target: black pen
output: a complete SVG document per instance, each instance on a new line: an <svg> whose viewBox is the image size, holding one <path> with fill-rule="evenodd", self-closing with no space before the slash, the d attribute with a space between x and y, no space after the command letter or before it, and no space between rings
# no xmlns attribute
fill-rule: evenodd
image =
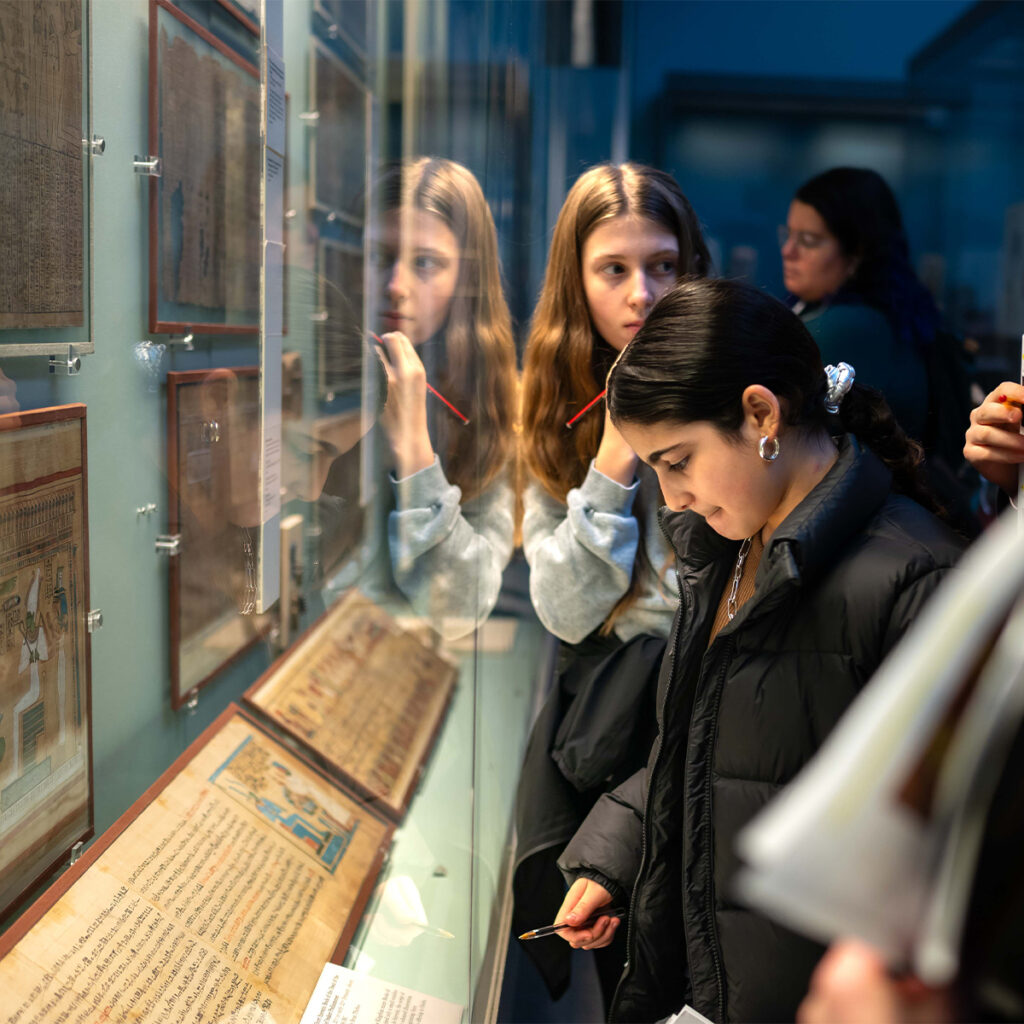
<svg viewBox="0 0 1024 1024"><path fill-rule="evenodd" d="M611 908L603 908L586 920L576 925L572 925L566 922L544 926L519 935L520 940L529 940L547 936L565 928L586 928L592 926L603 916L622 918L627 914L626 908L615 907Z"/></svg>

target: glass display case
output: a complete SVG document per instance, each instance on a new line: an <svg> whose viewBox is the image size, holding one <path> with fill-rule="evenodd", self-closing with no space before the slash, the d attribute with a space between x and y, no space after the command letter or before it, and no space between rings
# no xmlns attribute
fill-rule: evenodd
<svg viewBox="0 0 1024 1024"><path fill-rule="evenodd" d="M531 607L521 533L525 473L518 419L521 360L556 218L571 184L587 165L635 158L673 172L694 204L720 271L784 294L775 232L797 183L831 163L869 163L886 174L902 201L920 272L974 357L973 377L981 388L1016 374L1024 301L1024 163L1020 159L1021 66L999 60L1024 38L1014 5L973 6L913 56L905 82L696 71L665 51L701 4L406 0L0 0L0 748L0 983L21 1022L108 1005L112 1019L139 1005L176 1020L184 1006L297 1023L325 963L453 1005L463 1020L496 1021L510 933L516 787L532 723L553 675L557 645Z"/></svg>
<svg viewBox="0 0 1024 1024"><path fill-rule="evenodd" d="M467 1020L495 1008L508 910L512 801L547 642L524 597L515 542L514 438L516 343L506 311L493 365L477 355L478 309L506 309L498 262L511 240L497 236L490 206L508 185L501 152L431 136L415 83L428 74L433 119L450 100L444 5L310 0L58 0L0 6L0 36L16 58L19 88L0 86L1 124L26 150L4 146L0 174L5 207L2 258L0 459L4 508L4 644L0 717L3 874L0 971L11 985L6 1005L27 1021L106 1004L111 1012L251 1014L253 1019L298 1020L325 962L453 1004ZM425 239L410 199L428 162L472 219ZM400 362L425 364L426 421L411 431L391 413L404 394ZM474 90L492 73L481 43L457 82ZM505 113L500 102L474 100L478 126ZM419 285L421 306L399 293L408 275ZM483 231L491 265L479 265L478 233Z"/></svg>

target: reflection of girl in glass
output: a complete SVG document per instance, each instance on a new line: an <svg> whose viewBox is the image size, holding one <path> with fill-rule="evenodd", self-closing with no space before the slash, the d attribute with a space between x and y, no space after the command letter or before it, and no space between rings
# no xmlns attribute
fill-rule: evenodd
<svg viewBox="0 0 1024 1024"><path fill-rule="evenodd" d="M380 422L392 456L395 506L388 519L393 580L417 612L431 618L464 620L443 627L446 633L464 632L486 617L495 604L513 544L514 494L510 481L516 370L510 318L501 285L496 233L493 219L477 180L465 167L446 159L420 158L386 172L375 190L382 215L370 245L378 277L379 351L387 378L387 402Z"/></svg>
<svg viewBox="0 0 1024 1024"><path fill-rule="evenodd" d="M521 852L514 879L514 926L522 932L560 903L565 888L554 858L598 795L643 763L653 732L653 684L678 600L669 548L656 520L661 499L655 473L640 463L607 416L600 396L613 359L629 344L657 299L683 275L706 275L710 261L694 212L671 175L630 163L598 166L584 173L569 192L555 226L543 288L532 324L524 361L522 412L524 460L530 476L524 495L523 546L530 569L530 597L543 624L562 641L555 686L533 726L518 792L516 816ZM569 956L560 943L530 943L528 949L556 999L568 982ZM622 965L616 949L598 957L598 970L607 994Z"/></svg>

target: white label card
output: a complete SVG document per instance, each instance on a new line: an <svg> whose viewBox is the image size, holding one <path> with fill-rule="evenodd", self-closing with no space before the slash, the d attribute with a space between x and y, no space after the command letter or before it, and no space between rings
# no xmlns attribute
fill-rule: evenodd
<svg viewBox="0 0 1024 1024"><path fill-rule="evenodd" d="M461 1024L463 1010L461 1006L333 964L326 964L301 1020L300 1024Z"/></svg>

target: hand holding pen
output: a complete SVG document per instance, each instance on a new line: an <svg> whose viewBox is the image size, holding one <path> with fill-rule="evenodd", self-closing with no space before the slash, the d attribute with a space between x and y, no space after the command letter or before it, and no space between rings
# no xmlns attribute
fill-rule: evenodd
<svg viewBox="0 0 1024 1024"><path fill-rule="evenodd" d="M555 918L556 925L548 926L574 948L592 949L607 946L613 939L623 914L613 907L611 893L597 881L579 877L571 886Z"/></svg>
<svg viewBox="0 0 1024 1024"><path fill-rule="evenodd" d="M592 927L604 916L619 919L627 914L626 908L620 907L603 908L584 921L574 925L563 922L540 927L518 935L520 940L531 940L556 934L560 930L572 928L583 929Z"/></svg>

